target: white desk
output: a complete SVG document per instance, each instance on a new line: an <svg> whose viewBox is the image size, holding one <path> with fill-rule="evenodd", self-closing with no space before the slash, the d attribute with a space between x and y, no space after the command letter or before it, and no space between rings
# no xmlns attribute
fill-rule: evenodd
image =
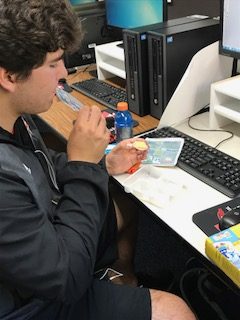
<svg viewBox="0 0 240 320"><path fill-rule="evenodd" d="M229 198L221 193L185 172L177 167L171 169L159 168L159 170L165 171L166 175L171 174L184 183L185 187L184 191L164 208L160 208L152 205L146 202L143 202L145 206L149 208L153 213L163 221L200 253L207 258L205 254L205 244L206 234L193 223L192 218L193 214L197 212L208 208L229 200ZM212 146L217 145L220 141L229 136L227 133L211 132L202 132L194 130L188 127L187 123L185 123L175 127L179 130L195 138ZM232 139L222 144L218 149L230 155L240 159L240 124L233 123L225 128L236 133ZM209 113L205 113L191 119L191 124L195 127L203 129L208 129L208 119ZM124 183L129 176L130 175L125 174L115 177L118 182L124 186ZM138 197L137 197L140 201L142 200Z"/></svg>

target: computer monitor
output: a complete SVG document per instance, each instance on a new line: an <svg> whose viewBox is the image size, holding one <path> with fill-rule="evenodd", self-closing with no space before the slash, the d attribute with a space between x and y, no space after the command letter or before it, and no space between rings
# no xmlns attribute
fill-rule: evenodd
<svg viewBox="0 0 240 320"><path fill-rule="evenodd" d="M221 0L220 5L220 15L221 37L219 43L219 53L234 58L233 71L233 75L236 75L237 61L240 57L240 21L239 17L240 7L240 1L232 0Z"/></svg>
<svg viewBox="0 0 240 320"><path fill-rule="evenodd" d="M71 5L73 6L77 6L81 4L92 3L96 2L98 0L69 0Z"/></svg>
<svg viewBox="0 0 240 320"><path fill-rule="evenodd" d="M166 0L105 0L105 4L107 24L109 27L113 27L121 29L127 29L144 26L148 25L162 22L167 19L167 5Z"/></svg>

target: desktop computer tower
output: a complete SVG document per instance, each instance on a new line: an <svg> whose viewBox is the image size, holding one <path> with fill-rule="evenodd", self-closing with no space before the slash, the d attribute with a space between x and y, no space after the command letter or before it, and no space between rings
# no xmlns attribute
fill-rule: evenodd
<svg viewBox="0 0 240 320"><path fill-rule="evenodd" d="M219 40L220 36L220 28L219 21L215 19L207 19L183 25L166 28L148 32L148 43L149 65L149 80L150 102L150 114L154 117L160 119L163 112L168 102L173 94L194 54L198 52L201 49L214 42Z"/></svg>
<svg viewBox="0 0 240 320"><path fill-rule="evenodd" d="M162 28L166 29L171 27L209 19L209 18L205 16L194 15L170 20L164 22L146 26L130 29L123 30L123 37L125 61L126 79L126 87L130 112L131 111L141 116L146 115L150 113L149 80L148 61L148 49L147 32L157 30L159 31Z"/></svg>

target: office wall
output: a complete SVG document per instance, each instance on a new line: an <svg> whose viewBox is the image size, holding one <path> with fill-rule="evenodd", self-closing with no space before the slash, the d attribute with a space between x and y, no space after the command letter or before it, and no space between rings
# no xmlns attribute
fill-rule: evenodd
<svg viewBox="0 0 240 320"><path fill-rule="evenodd" d="M212 17L219 16L220 12L220 0L172 0L172 4L168 6L168 19L173 19L185 16L194 14L198 14L212 16Z"/></svg>

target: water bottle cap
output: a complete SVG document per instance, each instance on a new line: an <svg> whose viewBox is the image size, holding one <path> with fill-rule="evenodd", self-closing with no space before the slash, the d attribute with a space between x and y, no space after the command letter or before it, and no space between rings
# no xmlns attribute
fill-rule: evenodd
<svg viewBox="0 0 240 320"><path fill-rule="evenodd" d="M128 110L128 103L123 101L124 102L118 102L117 106L117 110L122 111Z"/></svg>

